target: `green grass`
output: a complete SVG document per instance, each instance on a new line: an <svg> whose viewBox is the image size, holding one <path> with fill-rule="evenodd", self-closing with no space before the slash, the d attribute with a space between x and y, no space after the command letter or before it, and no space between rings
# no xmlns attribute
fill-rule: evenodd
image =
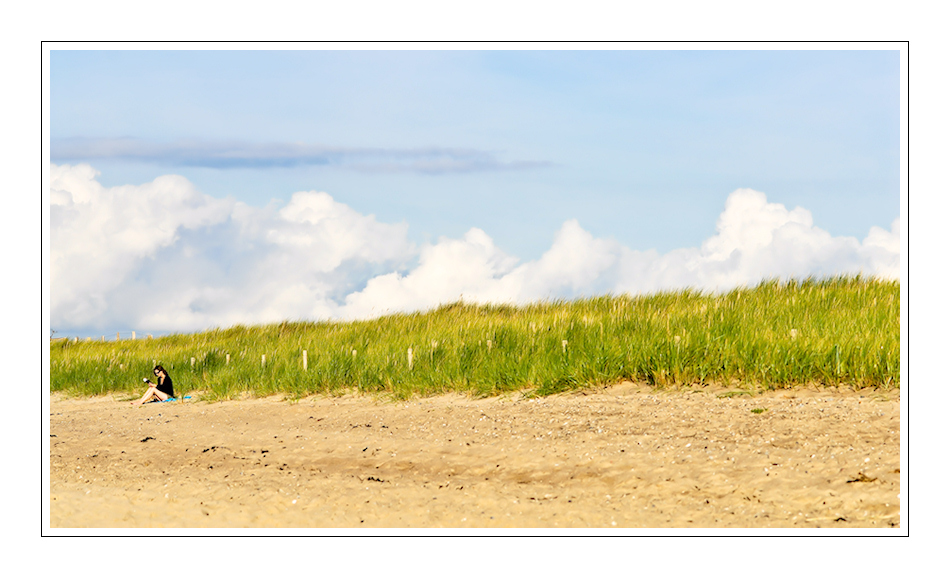
<svg viewBox="0 0 950 578"><path fill-rule="evenodd" d="M153 365L162 363L174 380L177 394L200 391L205 399L282 394L292 397L349 391L378 392L401 398L455 391L482 397L526 389L536 396L629 380L661 387L712 383L742 387L787 388L806 384L899 387L900 363L899 283L842 276L834 279L763 283L756 287L711 295L690 290L635 297L619 296L539 303L522 307L454 303L426 312L393 315L361 322L291 322L255 327L238 326L192 334L113 342L51 342L50 390L77 396L143 392L141 378L150 376ZM308 369L303 371L302 351L308 353ZM408 349L414 353L410 368Z"/></svg>

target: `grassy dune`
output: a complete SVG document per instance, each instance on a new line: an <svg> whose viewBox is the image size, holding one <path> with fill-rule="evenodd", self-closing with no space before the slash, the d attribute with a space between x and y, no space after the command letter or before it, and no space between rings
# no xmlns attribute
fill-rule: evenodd
<svg viewBox="0 0 950 578"><path fill-rule="evenodd" d="M449 304L428 312L394 315L363 322L288 322L266 326L233 328L147 340L112 342L51 342L50 390L79 395L142 391L141 377L149 377L154 363L162 364L173 378L177 392L201 391L208 399L283 393L293 397L355 389L368 392L386 392L398 398L455 391L484 396L526 388L539 395L629 379L659 386L713 383L779 388L810 384L899 387L900 358L899 283L840 276L833 279L766 283L717 295L684 290L637 297L608 297L540 303L522 307ZM307 370L303 368L303 351L307 351Z"/></svg>

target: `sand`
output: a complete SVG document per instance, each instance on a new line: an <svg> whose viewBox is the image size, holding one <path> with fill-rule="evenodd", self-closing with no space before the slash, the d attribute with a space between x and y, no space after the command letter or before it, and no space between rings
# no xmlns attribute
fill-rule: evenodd
<svg viewBox="0 0 950 578"><path fill-rule="evenodd" d="M294 402L274 398L216 402L190 401L132 407L120 398L68 399L54 395L50 407L50 527L305 528L890 528L900 526L900 407L898 391L807 388L728 397L726 389L659 391L626 382L613 387L532 399L519 394L480 400L454 395L397 402L365 396L313 397Z"/></svg>

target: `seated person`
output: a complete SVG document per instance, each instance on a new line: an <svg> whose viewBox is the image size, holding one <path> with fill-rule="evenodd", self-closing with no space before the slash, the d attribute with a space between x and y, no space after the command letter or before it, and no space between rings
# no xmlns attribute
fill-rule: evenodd
<svg viewBox="0 0 950 578"><path fill-rule="evenodd" d="M165 370L161 365L157 365L153 370L154 375L158 378L158 383L154 384L148 380L144 380L150 386L141 399L131 402L132 405L140 405L147 402L156 401L164 401L174 397L173 383Z"/></svg>

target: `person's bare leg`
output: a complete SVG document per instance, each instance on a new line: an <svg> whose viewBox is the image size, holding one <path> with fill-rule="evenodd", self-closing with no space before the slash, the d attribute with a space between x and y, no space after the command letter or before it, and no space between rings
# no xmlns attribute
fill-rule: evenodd
<svg viewBox="0 0 950 578"><path fill-rule="evenodd" d="M158 394L165 395L166 400L168 396L158 391L154 385L148 388L148 389L141 399L131 402L131 405L141 405L148 401L150 401L153 397L157 397Z"/></svg>

